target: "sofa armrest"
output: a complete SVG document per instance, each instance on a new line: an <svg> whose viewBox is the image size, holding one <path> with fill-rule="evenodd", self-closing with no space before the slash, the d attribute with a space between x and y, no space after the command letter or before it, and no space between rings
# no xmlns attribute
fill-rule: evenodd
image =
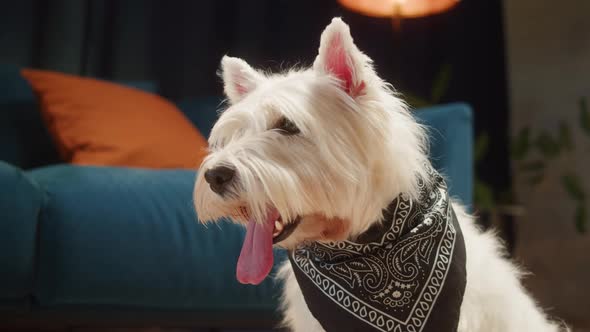
<svg viewBox="0 0 590 332"><path fill-rule="evenodd" d="M18 168L0 161L0 290L0 306L11 306L26 301L32 293L34 276L34 263L36 248L35 244L39 213L42 205L43 196L37 185Z"/></svg>
<svg viewBox="0 0 590 332"><path fill-rule="evenodd" d="M428 127L430 139L430 158L435 166L447 179L450 195L459 200L468 207L472 207L474 175L473 170L473 128L472 111L469 105L462 103L451 104L419 109L415 114L420 122Z"/></svg>

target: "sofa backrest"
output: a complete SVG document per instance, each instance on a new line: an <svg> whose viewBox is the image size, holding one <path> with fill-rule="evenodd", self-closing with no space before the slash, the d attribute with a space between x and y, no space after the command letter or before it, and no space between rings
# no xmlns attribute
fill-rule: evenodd
<svg viewBox="0 0 590 332"><path fill-rule="evenodd" d="M178 101L177 105L196 127L205 138L209 137L211 130L218 117L218 111L224 107L223 102L223 98L216 96L205 96L203 97L198 97L188 98Z"/></svg>
<svg viewBox="0 0 590 332"><path fill-rule="evenodd" d="M27 169L58 162L58 156L50 137L43 124L35 97L29 85L21 76L18 67L7 65L0 65L0 160Z"/></svg>

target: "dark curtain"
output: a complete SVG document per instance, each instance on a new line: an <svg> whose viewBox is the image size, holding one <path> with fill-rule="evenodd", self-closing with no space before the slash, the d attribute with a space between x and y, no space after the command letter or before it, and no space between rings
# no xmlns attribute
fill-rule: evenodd
<svg viewBox="0 0 590 332"><path fill-rule="evenodd" d="M216 74L221 56L227 54L242 57L255 66L277 70L295 65L310 65L317 51L320 32L333 16L342 16L349 23L358 46L373 58L380 74L402 91L429 98L433 80L443 65L448 65L453 71L448 90L440 102L465 101L473 106L477 133L489 132L492 144L486 157L478 167L480 177L502 189L510 184L508 154L508 108L501 0L475 1L461 1L457 7L442 15L403 21L400 29L394 31L390 20L365 17L340 8L335 0L252 0L200 1L156 0L23 0L3 4L0 13L0 62L43 68L108 79L157 81L161 94L172 99L221 94L221 84Z"/></svg>

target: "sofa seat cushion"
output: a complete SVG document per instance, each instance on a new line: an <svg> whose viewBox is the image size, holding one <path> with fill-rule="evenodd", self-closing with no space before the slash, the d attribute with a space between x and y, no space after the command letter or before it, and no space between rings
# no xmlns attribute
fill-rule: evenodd
<svg viewBox="0 0 590 332"><path fill-rule="evenodd" d="M0 161L0 212L0 307L9 306L26 302L32 293L33 289L34 273L35 245L38 216L42 205L43 195L36 184L29 179L20 169Z"/></svg>
<svg viewBox="0 0 590 332"><path fill-rule="evenodd" d="M39 267L35 297L41 307L78 306L143 308L168 310L223 311L250 309L268 312L275 308L277 291L275 283L269 279L258 287L241 285L236 281L235 268L244 234L243 228L227 222L205 226L198 223L192 203L192 194L195 172L184 170L157 170L60 165L31 171L30 175L46 191L47 201L40 218Z"/></svg>

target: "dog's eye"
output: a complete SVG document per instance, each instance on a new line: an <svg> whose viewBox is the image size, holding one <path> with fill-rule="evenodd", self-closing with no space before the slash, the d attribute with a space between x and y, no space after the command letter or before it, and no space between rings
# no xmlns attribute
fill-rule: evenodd
<svg viewBox="0 0 590 332"><path fill-rule="evenodd" d="M278 129L280 133L286 136L296 135L300 133L299 129L293 122L288 119L284 117L283 117L275 124L274 129Z"/></svg>

